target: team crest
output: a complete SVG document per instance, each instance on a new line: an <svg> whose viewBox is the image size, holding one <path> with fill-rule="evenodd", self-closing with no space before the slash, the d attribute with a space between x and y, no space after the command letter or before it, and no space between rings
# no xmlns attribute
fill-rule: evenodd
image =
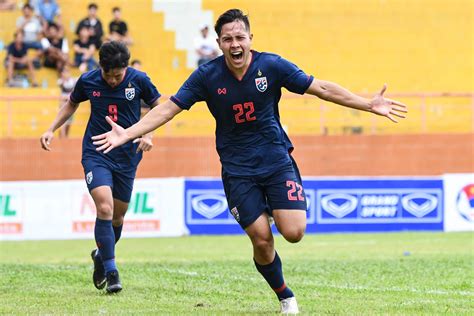
<svg viewBox="0 0 474 316"><path fill-rule="evenodd" d="M91 183L93 179L93 175L92 171L91 171L87 173L86 176L86 180L87 184L91 184Z"/></svg>
<svg viewBox="0 0 474 316"><path fill-rule="evenodd" d="M131 87L131 85L129 82L128 88L125 89L125 93L126 99L130 101L134 99L135 95L135 88Z"/></svg>
<svg viewBox="0 0 474 316"><path fill-rule="evenodd" d="M230 211L238 223L240 221L240 217L239 213L237 209L237 207L235 207L230 210Z"/></svg>
<svg viewBox="0 0 474 316"><path fill-rule="evenodd" d="M267 88L268 84L267 82L267 78L265 77L259 77L261 78L256 78L255 81L256 86L257 90L261 92L265 92Z"/></svg>

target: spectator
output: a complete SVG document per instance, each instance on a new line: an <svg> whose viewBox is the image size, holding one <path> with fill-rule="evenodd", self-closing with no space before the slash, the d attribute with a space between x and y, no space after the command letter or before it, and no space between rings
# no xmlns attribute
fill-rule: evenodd
<svg viewBox="0 0 474 316"><path fill-rule="evenodd" d="M14 10L16 6L16 1L14 0L0 0L0 11L7 10Z"/></svg>
<svg viewBox="0 0 474 316"><path fill-rule="evenodd" d="M39 40L41 36L42 31L42 27L39 19L34 15L33 8L28 2L23 6L22 11L23 15L18 18L16 24L17 30L22 30L24 34L24 42L27 48L41 49L41 44Z"/></svg>
<svg viewBox="0 0 474 316"><path fill-rule="evenodd" d="M108 39L112 41L121 41L125 43L126 45L130 45L132 44L132 40L128 35L128 28L126 22L121 19L121 10L119 7L115 7L112 9L113 19L109 25L109 35Z"/></svg>
<svg viewBox="0 0 474 316"><path fill-rule="evenodd" d="M194 42L195 47L198 57L198 66L199 66L213 59L219 55L218 45L217 44L216 39L209 36L209 29L208 25L203 24L200 28L201 35L196 38Z"/></svg>
<svg viewBox="0 0 474 316"><path fill-rule="evenodd" d="M94 59L93 56L96 50L96 47L94 43L91 39L88 27L82 27L79 31L79 37L74 43L74 53L75 51L74 65L79 68L80 71L83 72L91 70L97 67L97 63Z"/></svg>
<svg viewBox="0 0 474 316"><path fill-rule="evenodd" d="M38 0L35 9L37 14L46 26L52 23L55 23L56 17L60 16L60 10L59 6L56 2L56 0Z"/></svg>
<svg viewBox="0 0 474 316"><path fill-rule="evenodd" d="M79 22L79 24L76 30L76 35L80 36L79 35L80 31L83 27L87 27L90 33L90 37L96 48L99 49L102 43L103 31L102 25L101 21L97 17L97 13L98 7L96 3L91 3L88 7L88 16Z"/></svg>
<svg viewBox="0 0 474 316"><path fill-rule="evenodd" d="M32 59L27 56L27 48L24 42L24 36L23 31L20 30L15 33L14 41L8 46L7 53L6 63L7 67L7 74L8 86L13 86L13 77L15 69L23 69L28 68L29 77L33 87L37 87L38 85L35 78L35 72Z"/></svg>
<svg viewBox="0 0 474 316"><path fill-rule="evenodd" d="M46 37L41 40L41 42L44 54L44 66L49 68L53 68L57 69L60 74L62 69L68 62L68 57L69 49L68 42L66 38L61 37L58 25L51 23L48 27Z"/></svg>
<svg viewBox="0 0 474 316"><path fill-rule="evenodd" d="M70 93L73 91L77 79L72 77L68 68L69 67L64 67L61 72L60 77L58 80L58 85L61 89L60 102L60 107L67 101L68 101ZM73 121L73 114L63 125L60 130L60 138L67 138L69 135L70 127Z"/></svg>

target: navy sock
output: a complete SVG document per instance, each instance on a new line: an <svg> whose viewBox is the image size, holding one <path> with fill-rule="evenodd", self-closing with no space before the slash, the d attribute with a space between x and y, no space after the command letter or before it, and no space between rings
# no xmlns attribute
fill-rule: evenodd
<svg viewBox="0 0 474 316"><path fill-rule="evenodd" d="M121 236L123 225L123 224L119 226L112 226L113 228L114 233L115 237L115 242L116 244L119 240Z"/></svg>
<svg viewBox="0 0 474 316"><path fill-rule="evenodd" d="M102 259L104 264L105 272L108 273L112 271L117 271L115 263L115 242L114 231L112 227L112 220L103 220L96 217L95 232L95 239Z"/></svg>
<svg viewBox="0 0 474 316"><path fill-rule="evenodd" d="M275 257L273 262L267 265L260 265L254 260L255 265L258 271L259 271L276 294L279 300L282 300L294 296L294 295L290 288L287 287L284 281L282 269L282 264L277 252L275 250Z"/></svg>

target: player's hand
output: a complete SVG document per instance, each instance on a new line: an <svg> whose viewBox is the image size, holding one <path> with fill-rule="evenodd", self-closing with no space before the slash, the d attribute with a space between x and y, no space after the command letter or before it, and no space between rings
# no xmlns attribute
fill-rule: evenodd
<svg viewBox="0 0 474 316"><path fill-rule="evenodd" d="M370 110L374 113L389 118L392 122L398 123L397 118L405 118L404 113L407 113L407 106L400 102L383 97L384 92L386 91L387 86L385 83L380 92L375 95L369 103Z"/></svg>
<svg viewBox="0 0 474 316"><path fill-rule="evenodd" d="M48 131L43 134L40 139L41 147L45 150L49 151L51 150L49 146L52 140L54 135L53 132L48 130Z"/></svg>
<svg viewBox="0 0 474 316"><path fill-rule="evenodd" d="M152 139L151 135L145 135L141 137L134 140L133 143L137 143L139 144L138 147L136 151L137 153L141 151L145 152L151 150L153 146Z"/></svg>
<svg viewBox="0 0 474 316"><path fill-rule="evenodd" d="M111 125L112 129L111 131L98 135L92 136L93 144L98 147L96 149L97 151L101 151L105 154L109 152L113 149L125 143L129 140L125 129L114 122L112 120L109 116L106 116L106 121Z"/></svg>

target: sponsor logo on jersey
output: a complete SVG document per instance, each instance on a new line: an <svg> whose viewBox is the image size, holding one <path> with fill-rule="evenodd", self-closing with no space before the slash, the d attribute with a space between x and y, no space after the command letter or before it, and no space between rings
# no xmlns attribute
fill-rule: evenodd
<svg viewBox="0 0 474 316"><path fill-rule="evenodd" d="M261 78L256 78L255 81L256 86L257 90L261 92L265 92L267 88L268 84L267 82L267 78L265 77L259 77Z"/></svg>
<svg viewBox="0 0 474 316"><path fill-rule="evenodd" d="M405 196L401 199L402 205L405 210L415 216L419 218L423 217L431 212L437 208L438 204L438 198L434 195L420 192L422 193L415 193L409 194Z"/></svg>
<svg viewBox="0 0 474 316"><path fill-rule="evenodd" d="M225 197L221 195L215 194L204 194L193 197L191 201L191 205L196 212L208 219L212 219L222 213L227 209L227 202Z"/></svg>
<svg viewBox="0 0 474 316"><path fill-rule="evenodd" d="M99 91L93 91L92 93L93 97L100 97L101 96L101 92Z"/></svg>
<svg viewBox="0 0 474 316"><path fill-rule="evenodd" d="M93 179L93 175L92 171L91 171L87 173L86 176L86 180L87 184L91 184L91 183Z"/></svg>
<svg viewBox="0 0 474 316"><path fill-rule="evenodd" d="M126 99L130 101L134 99L135 95L135 88L132 88L128 87L130 88L125 88L125 93Z"/></svg>
<svg viewBox="0 0 474 316"><path fill-rule="evenodd" d="M456 201L456 208L462 218L471 223L474 223L474 184L470 184L463 187L458 194Z"/></svg>
<svg viewBox="0 0 474 316"><path fill-rule="evenodd" d="M218 88L217 91L218 95L221 95L222 94L226 95L227 91L226 88Z"/></svg>
<svg viewBox="0 0 474 316"><path fill-rule="evenodd" d="M233 207L230 211L238 223L240 221L240 217L237 207Z"/></svg>

